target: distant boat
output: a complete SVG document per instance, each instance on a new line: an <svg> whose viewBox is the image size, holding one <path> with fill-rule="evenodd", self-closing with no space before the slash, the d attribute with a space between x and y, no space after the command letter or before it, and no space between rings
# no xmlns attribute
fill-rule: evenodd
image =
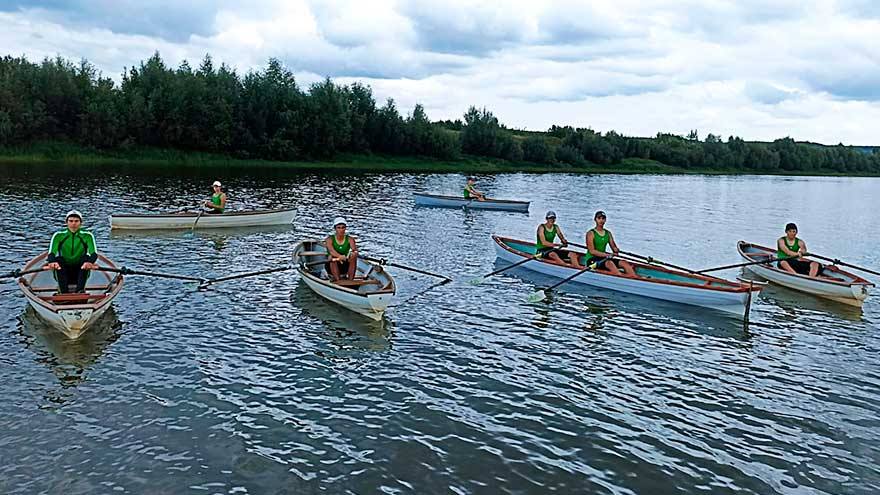
<svg viewBox="0 0 880 495"><path fill-rule="evenodd" d="M749 309L752 292L760 291L762 287L675 270L633 261L629 261L637 274L636 278L600 270L587 271L576 277L571 282L673 302L715 309L745 318ZM510 263L515 263L535 255L536 250L534 242L519 240L493 235L497 256L501 259ZM568 265L563 265L543 259L525 262L521 267L546 275L562 279L575 274L578 270Z"/></svg>
<svg viewBox="0 0 880 495"><path fill-rule="evenodd" d="M57 294L58 284L51 269L22 276L18 280L19 287L38 316L71 339L77 339L111 307L111 302L120 292L124 283L122 274L95 270L91 271L85 293L73 293ZM38 268L46 262L47 253L42 253L27 263L22 271ZM100 254L96 264L104 267L117 268L113 262Z"/></svg>
<svg viewBox="0 0 880 495"><path fill-rule="evenodd" d="M873 283L859 276L832 265L826 265L824 271L825 277L810 277L806 275L794 274L781 269L776 266L776 250L739 240L737 247L739 254L748 261L758 261L762 259L774 260L765 264L759 264L748 266L749 270L762 278L774 283L796 290L857 307L861 307L869 294L869 287L874 287Z"/></svg>
<svg viewBox="0 0 880 495"><path fill-rule="evenodd" d="M138 229L142 230L157 229L191 229L195 223L197 229L266 226L288 224L293 222L295 215L295 209L275 209L273 210L262 210L231 212L216 214L205 213L198 217L198 212L187 212L160 214L114 214L109 217L111 229Z"/></svg>
<svg viewBox="0 0 880 495"><path fill-rule="evenodd" d="M481 201L474 199L468 199L461 197L436 195L424 193L414 193L414 196L416 205L425 206L457 208L463 208L512 211L523 212L528 212L530 203L526 201L520 201L493 199L488 199Z"/></svg>

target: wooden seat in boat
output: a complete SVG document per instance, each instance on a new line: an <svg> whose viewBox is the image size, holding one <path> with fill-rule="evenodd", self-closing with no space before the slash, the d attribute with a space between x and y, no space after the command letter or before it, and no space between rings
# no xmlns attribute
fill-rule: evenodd
<svg viewBox="0 0 880 495"><path fill-rule="evenodd" d="M356 279L350 280L346 279L342 279L332 283L337 285L349 287L356 287L364 285L380 284L379 280L365 279Z"/></svg>
<svg viewBox="0 0 880 495"><path fill-rule="evenodd" d="M49 296L39 296L40 299L50 302L86 302L91 300L102 299L108 296L105 294L71 293L66 294L61 294Z"/></svg>

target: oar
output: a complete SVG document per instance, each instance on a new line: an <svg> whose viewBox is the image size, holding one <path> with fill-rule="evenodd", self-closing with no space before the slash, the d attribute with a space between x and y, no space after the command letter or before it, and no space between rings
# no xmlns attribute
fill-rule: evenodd
<svg viewBox="0 0 880 495"><path fill-rule="evenodd" d="M451 278L441 275L425 271L415 268L388 261L384 259L379 259L366 256L360 255L360 258L378 263L378 264L391 266L437 278L444 279L446 283L453 281Z"/></svg>
<svg viewBox="0 0 880 495"><path fill-rule="evenodd" d="M0 279L13 278L18 278L25 275L29 274L36 273L43 271L44 270L41 268L22 271L20 269L16 269L12 271L5 274L0 275Z"/></svg>
<svg viewBox="0 0 880 495"><path fill-rule="evenodd" d="M206 279L200 284L199 288L203 288L216 283L226 281L261 275L285 271L294 269L294 266L286 266L277 268L260 270L258 271L244 273L221 277L213 279Z"/></svg>
<svg viewBox="0 0 880 495"><path fill-rule="evenodd" d="M196 277L166 273L150 272L129 269L125 267L119 268L115 268L99 266L94 270L118 273L125 275L134 275L149 276L161 278L174 279L199 282L202 283L206 281L206 279L201 277Z"/></svg>
<svg viewBox="0 0 880 495"><path fill-rule="evenodd" d="M194 233L194 230L200 218L204 213L205 211L203 207L199 212L191 228L191 234Z"/></svg>
<svg viewBox="0 0 880 495"><path fill-rule="evenodd" d="M570 281L588 271L592 270L597 266L594 262L581 270L557 283L545 289L536 291L528 296L527 301L531 303L539 302L545 299L547 292L552 292L556 288Z"/></svg>
<svg viewBox="0 0 880 495"><path fill-rule="evenodd" d="M474 285L478 285L484 282L486 278L493 276L533 260L539 259L535 257L530 257L523 260L517 262L513 264L497 270L483 276L475 278L468 282Z"/></svg>
<svg viewBox="0 0 880 495"><path fill-rule="evenodd" d="M772 263L782 259L771 258L767 259L747 262L711 268L697 271L696 273L701 274L733 268L743 267L753 265Z"/></svg>
<svg viewBox="0 0 880 495"><path fill-rule="evenodd" d="M804 256L810 256L827 261L837 265L845 266L872 274L880 276L880 272L875 271L868 269L844 262L838 259L831 258L823 256L813 253L805 253Z"/></svg>

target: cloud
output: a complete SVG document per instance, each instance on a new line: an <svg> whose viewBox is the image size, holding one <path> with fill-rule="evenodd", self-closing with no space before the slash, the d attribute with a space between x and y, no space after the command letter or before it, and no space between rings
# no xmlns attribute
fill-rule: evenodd
<svg viewBox="0 0 880 495"><path fill-rule="evenodd" d="M760 103L774 105L798 96L798 91L787 89L761 81L750 81L745 84L744 93L753 101Z"/></svg>

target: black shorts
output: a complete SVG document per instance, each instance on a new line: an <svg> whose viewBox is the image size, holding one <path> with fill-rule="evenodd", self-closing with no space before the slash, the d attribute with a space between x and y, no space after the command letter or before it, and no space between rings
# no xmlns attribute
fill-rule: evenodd
<svg viewBox="0 0 880 495"><path fill-rule="evenodd" d="M562 259L565 254L558 248L541 248L537 250L536 255L539 258L546 259L552 253L559 255Z"/></svg>
<svg viewBox="0 0 880 495"><path fill-rule="evenodd" d="M810 269L811 261L800 259L794 258L790 258L792 259L780 260L776 265L781 269L785 269L781 267L783 261L787 262L796 273L804 275L809 275ZM822 274L825 268L820 264L817 274Z"/></svg>
<svg viewBox="0 0 880 495"><path fill-rule="evenodd" d="M327 262L326 267L327 271L330 272L330 267L331 263L338 263L340 276L341 275L347 274L350 266L350 262L349 258L339 262L329 261Z"/></svg>
<svg viewBox="0 0 880 495"><path fill-rule="evenodd" d="M605 268L605 264L611 259L608 257L591 257L586 261L585 265L588 266L594 263L596 264L596 269L601 269Z"/></svg>

